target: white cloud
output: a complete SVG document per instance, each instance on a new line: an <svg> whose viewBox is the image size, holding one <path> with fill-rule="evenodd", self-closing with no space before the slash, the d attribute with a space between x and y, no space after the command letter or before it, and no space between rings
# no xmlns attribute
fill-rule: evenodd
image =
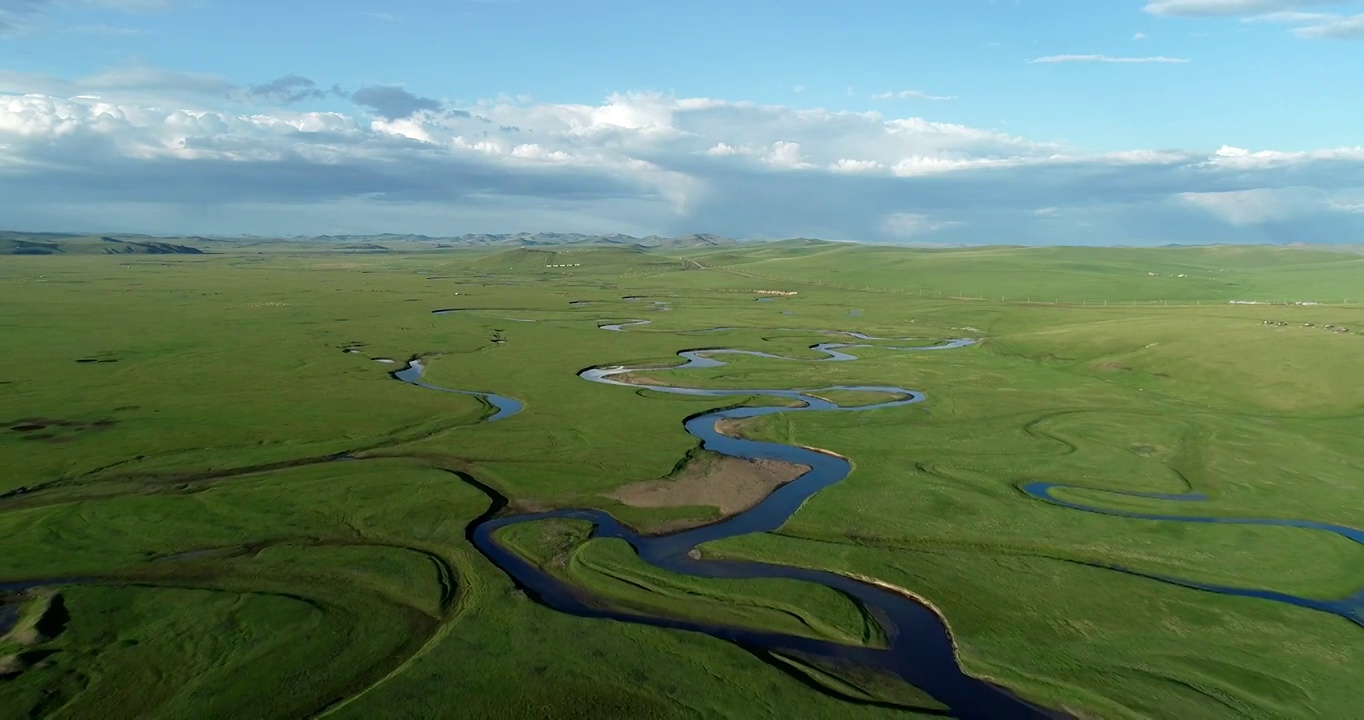
<svg viewBox="0 0 1364 720"><path fill-rule="evenodd" d="M1223 146L1204 162L1204 165L1221 169L1243 170L1281 167L1301 164L1314 161L1339 161L1364 162L1364 146L1348 147L1307 151L1279 151L1269 150L1252 152L1246 149L1227 146Z"/></svg>
<svg viewBox="0 0 1364 720"><path fill-rule="evenodd" d="M936 220L926 214L906 212L894 212L883 216L881 226L883 231L890 236L907 239L936 232L942 229L962 225L960 221L948 221Z"/></svg>
<svg viewBox="0 0 1364 720"><path fill-rule="evenodd" d="M949 96L935 95L917 90L902 90L898 91L888 91L874 94L872 98L876 100L909 99L917 99L933 101L946 101L957 100L956 96Z"/></svg>
<svg viewBox="0 0 1364 720"><path fill-rule="evenodd" d="M394 120L378 119L371 122L371 127L375 132L402 137L426 143L433 142L431 135L423 126L420 120L415 117L411 117Z"/></svg>
<svg viewBox="0 0 1364 720"><path fill-rule="evenodd" d="M1144 6L1144 11L1152 15L1169 16L1203 17L1256 15L1289 10L1300 7L1335 4L1341 0L1152 0Z"/></svg>
<svg viewBox="0 0 1364 720"><path fill-rule="evenodd" d="M705 151L707 155L719 157L734 156L732 155L746 154L745 150L735 147L723 142L719 142Z"/></svg>
<svg viewBox="0 0 1364 720"><path fill-rule="evenodd" d="M124 66L106 70L78 81L81 86L97 91L136 90L155 88L167 91L215 95L224 95L234 86L221 76L199 73L167 70L146 66Z"/></svg>
<svg viewBox="0 0 1364 720"><path fill-rule="evenodd" d="M806 162L802 153L800 143L783 140L774 142L770 153L764 158L766 162L776 167L791 169L801 169L813 167L810 163Z"/></svg>
<svg viewBox="0 0 1364 720"><path fill-rule="evenodd" d="M1086 63L1141 64L1182 64L1190 62L1187 58L1182 58L1161 56L1139 57L1122 57L1093 54L1065 54L1040 57L1027 61L1031 64Z"/></svg>
<svg viewBox="0 0 1364 720"><path fill-rule="evenodd" d="M1291 31L1297 36L1308 39L1364 40L1364 13L1349 15L1309 11L1299 9L1342 4L1342 0L1156 0L1145 7L1148 13L1167 16L1212 17L1218 16L1238 17L1247 22L1271 22L1296 25Z"/></svg>
<svg viewBox="0 0 1364 720"><path fill-rule="evenodd" d="M841 158L828 166L831 171L842 173L856 173L871 172L883 169L884 165L874 160L861 160Z"/></svg>
<svg viewBox="0 0 1364 720"><path fill-rule="evenodd" d="M60 29L60 32L70 34L109 37L130 37L144 34L146 32L140 29L102 24L94 24L65 27Z"/></svg>
<svg viewBox="0 0 1364 720"><path fill-rule="evenodd" d="M141 12L163 10L185 4L185 0L72 0L72 4L83 4L93 7L131 12Z"/></svg>
<svg viewBox="0 0 1364 720"><path fill-rule="evenodd" d="M490 141L470 141L463 136L455 136L450 143L458 150L471 150L491 155L500 155L506 152L506 148L502 142L496 140Z"/></svg>
<svg viewBox="0 0 1364 720"><path fill-rule="evenodd" d="M1250 190L1196 193L1192 192L1180 193L1177 197L1185 202L1198 207L1233 225L1252 225L1285 218L1294 214L1295 204L1288 198L1282 197L1280 191L1265 189Z"/></svg>
<svg viewBox="0 0 1364 720"><path fill-rule="evenodd" d="M67 80L48 75L0 69L0 94L37 94L58 97L94 96L108 97L122 104L187 109L217 109L227 101L250 104L270 100L270 95L254 93L257 88L237 85L220 75L169 70L145 65L121 65L73 80ZM293 80L303 82L320 94L327 94L306 78L289 76L273 82Z"/></svg>
<svg viewBox="0 0 1364 720"><path fill-rule="evenodd" d="M1318 13L1295 11L1281 11L1254 15L1243 18L1244 22L1267 22L1296 23L1328 20L1337 16L1327 13Z"/></svg>
<svg viewBox="0 0 1364 720"><path fill-rule="evenodd" d="M1132 38L1133 41L1139 41L1144 40L1148 38L1147 34L1143 32L1135 32Z"/></svg>
<svg viewBox="0 0 1364 720"><path fill-rule="evenodd" d="M535 143L516 145L512 150L511 156L518 159L548 162L567 162L574 160L572 156L562 150L550 150Z"/></svg>
<svg viewBox="0 0 1364 720"><path fill-rule="evenodd" d="M942 174L970 170L1011 168L1048 162L1046 157L942 157L912 156L901 159L892 166L892 172L898 177L916 177Z"/></svg>
<svg viewBox="0 0 1364 720"><path fill-rule="evenodd" d="M1362 197L1359 190L1330 193L1317 188L1305 187L1284 187L1280 188L1261 188L1233 191L1190 193L1181 193L1177 196L1181 201L1198 207L1232 225L1243 226L1290 220L1297 217L1323 213L1335 213L1354 214L1364 212L1364 203L1352 202Z"/></svg>
<svg viewBox="0 0 1364 720"><path fill-rule="evenodd" d="M1294 34L1304 38L1313 39L1364 40L1364 13L1351 16L1332 16L1315 20L1309 24L1293 29Z"/></svg>
<svg viewBox="0 0 1364 720"><path fill-rule="evenodd" d="M396 221L395 230L450 232L452 228L531 223L530 229L635 227L658 233L709 230L739 236L803 235L896 241L932 233L936 242L1110 240L1209 241L1276 226L1269 220L1312 222L1326 240L1363 229L1364 181L1364 147L1291 151L1225 147L1215 152L1137 149L1097 154L972 126L870 112L846 112L647 93L614 94L597 104L555 104L508 98L419 110L398 120L335 112L243 109L218 91L223 83L211 76L121 69L74 81L42 80L49 92L0 96L0 224L29 227L86 216L92 231L107 215L150 224L145 229L200 232L318 232ZM158 82L177 89L151 103L146 85ZM0 86L22 84L24 76L0 73ZM187 98L179 108L162 101Z"/></svg>

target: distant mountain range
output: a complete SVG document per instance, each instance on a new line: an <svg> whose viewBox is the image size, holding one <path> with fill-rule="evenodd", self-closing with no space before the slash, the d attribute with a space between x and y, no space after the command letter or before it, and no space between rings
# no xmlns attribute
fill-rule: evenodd
<svg viewBox="0 0 1364 720"><path fill-rule="evenodd" d="M0 231L0 255L173 254L196 254L221 252L309 250L366 253L420 250L486 248L524 248L589 245L612 246L642 250L659 250L731 247L768 240L738 240L718 235L703 233L669 237L654 235L639 237L622 234L601 235L551 232L432 236L417 234L330 235L281 237L259 236L216 237L204 236L158 236L138 234L103 235L66 233ZM1364 244L1315 244L1289 243L1277 247L1364 254ZM904 243L903 247L924 250L947 250L982 247L967 245L933 245L922 243ZM785 243L822 244L829 242L809 238L789 238ZM1171 244L1160 246L1169 249L1217 246L1213 245Z"/></svg>
<svg viewBox="0 0 1364 720"><path fill-rule="evenodd" d="M165 237L142 235L94 235L0 231L0 254L31 255L88 254L191 254L263 246L304 247L360 252L377 252L411 248L546 247L570 245L609 245L647 249L674 249L698 247L721 247L735 245L741 241L710 234L694 234L676 237L647 236L641 237L620 234L600 235L561 233L470 234L444 237L410 234L344 235L274 237Z"/></svg>
<svg viewBox="0 0 1364 720"><path fill-rule="evenodd" d="M0 232L0 254L23 255L98 254L203 254L203 250L195 246L168 242L158 239L128 240L105 236L68 236L52 234L33 234Z"/></svg>
<svg viewBox="0 0 1364 720"><path fill-rule="evenodd" d="M639 237L621 234L597 235L574 233L539 233L486 234L469 234L445 237L403 234L357 235L328 235L287 239L311 242L331 242L351 244L425 243L443 247L531 246L584 245L617 245L650 248L666 248L728 246L740 242L730 238L709 234L694 234L676 237L665 237L654 235Z"/></svg>

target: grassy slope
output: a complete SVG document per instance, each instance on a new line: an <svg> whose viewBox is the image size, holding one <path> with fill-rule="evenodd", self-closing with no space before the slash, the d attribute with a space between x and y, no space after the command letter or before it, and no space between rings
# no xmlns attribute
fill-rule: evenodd
<svg viewBox="0 0 1364 720"><path fill-rule="evenodd" d="M294 688L300 708L355 691L396 668L393 678L342 709L357 715L392 715L458 702L476 716L521 711L569 716L604 702L626 715L844 713L848 708L722 642L558 616L523 600L463 541L463 528L487 500L429 464L468 470L523 503L619 507L598 495L628 482L666 475L693 444L678 421L717 403L582 383L572 373L593 364L670 359L679 348L733 346L803 356L822 336L779 328L852 329L889 337L989 334L982 348L911 356L872 350L861 363L807 364L737 357L729 367L656 378L712 387L817 387L835 384L896 384L929 391L928 404L896 410L780 417L753 432L831 449L854 458L853 478L818 495L778 535L727 541L707 550L864 573L922 592L948 613L968 666L1048 702L1103 713L1337 715L1363 703L1348 674L1360 661L1356 630L1338 618L1261 601L1221 598L1074 564L1082 560L1326 598L1354 592L1362 558L1355 545L1312 531L1120 520L1055 508L1020 496L1014 485L1029 478L1173 492L1186 480L1213 500L1197 507L1148 502L1145 509L1354 521L1360 510L1350 486L1361 470L1359 358L1364 338L1298 327L1305 320L1360 326L1364 313L1348 308L1261 308L1220 305L1236 295L1339 290L1359 259L1264 249L898 251L791 245L725 251L732 268L845 283L1047 294L1076 299L1127 299L1158 282L1219 306L1186 308L1046 307L921 300L914 296L802 286L800 296L754 304L755 278L611 249L572 273L488 265L490 254L129 258L12 258L1 269L0 326L12 341L0 373L1 419L45 417L85 423L35 434L0 430L4 489L44 488L0 503L0 530L20 551L0 561L0 579L99 573L108 584L66 589L72 619L48 664L0 688L0 699L21 708L72 700L71 714L132 693L150 693L163 714L254 712L268 681ZM526 413L494 425L470 425L485 410L478 401L391 383L383 366L337 349L352 340L376 358L433 354L427 379L438 385L501 391L527 402ZM419 458L324 465L214 480L208 473L362 449ZM649 572L615 550L589 543L572 552L572 573L604 590L603 573ZM843 621L817 590L772 589L744 587L759 605L792 601L830 628ZM1243 285L1176 284L1170 273L1223 268ZM626 334L596 331L598 320L653 319ZM626 294L669 299L673 312L619 301ZM345 648L308 629L313 622L344 629ZM153 563L166 553L214 547L220 554ZM215 687L217 708L194 707L191 689ZM730 598L738 591L700 582L685 591ZM233 673L244 665L301 669L301 673ZM469 307L472 311L433 317L436 307ZM674 588L644 604L676 603ZM686 335L720 325L749 329ZM635 509L626 520L668 516Z"/></svg>

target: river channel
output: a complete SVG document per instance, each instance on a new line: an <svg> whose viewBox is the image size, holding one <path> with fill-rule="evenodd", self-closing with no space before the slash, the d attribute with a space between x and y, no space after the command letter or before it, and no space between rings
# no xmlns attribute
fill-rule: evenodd
<svg viewBox="0 0 1364 720"><path fill-rule="evenodd" d="M1197 503L1209 500L1205 495L1190 492L1179 494L1107 490L1053 482L1030 482L1019 487L1025 494L1054 505L1080 511L1140 520L1195 523L1201 524L1250 525L1297 528L1329 532L1364 546L1364 530L1330 523L1287 518L1224 517L1151 513L1118 510L1059 498L1053 492L1057 490L1077 490L1112 495L1179 503ZM1210 584L1182 578L1140 571L1122 566L1089 563L1095 567L1100 567L1188 588L1226 595L1262 599L1334 614L1364 628L1364 588L1349 597L1338 599L1309 598L1271 590Z"/></svg>
<svg viewBox="0 0 1364 720"><path fill-rule="evenodd" d="M489 518L470 532L476 547L538 601L556 610L578 616L696 632L735 643L750 650L791 653L824 662L880 670L916 686L964 718L1042 718L1062 716L1028 702L1005 689L964 673L958 664L954 644L943 618L927 605L895 591L832 572L758 562L704 559L696 550L702 543L779 529L813 494L847 477L852 467L847 459L818 450L727 436L716 431L716 421L795 412L860 412L906 406L925 400L922 392L891 386L841 386L808 390L686 388L624 381L624 377L635 371L663 372L717 367L726 364L714 356L739 354L786 360L797 359L753 351L713 348L678 352L685 364L663 367L598 366L581 371L578 376L590 382L674 394L705 397L762 396L802 403L799 407L743 406L701 413L684 421L685 430L698 439L706 450L738 458L779 460L809 466L811 470L774 491L754 508L705 526L656 536L641 535L615 520L609 513L594 509L571 509ZM676 573L711 578L782 578L813 583L840 591L860 601L882 625L888 642L885 648L856 646L805 637L618 610L551 575L497 542L496 531L514 525L554 518L582 520L593 524L592 537L624 539L645 563ZM815 396L826 389L888 393L897 397L882 403L848 408ZM858 359L844 350L867 345L821 343L810 348L823 354L814 362L838 362ZM510 398L478 392L499 411L488 420L502 420L521 406ZM399 380L422 385L422 365L417 360L392 375ZM967 347L976 341L962 339L929 346L893 348L902 351L928 351Z"/></svg>

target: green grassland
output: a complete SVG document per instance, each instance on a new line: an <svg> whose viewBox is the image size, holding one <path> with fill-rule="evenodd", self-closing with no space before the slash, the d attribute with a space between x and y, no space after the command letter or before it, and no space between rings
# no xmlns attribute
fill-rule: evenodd
<svg viewBox="0 0 1364 720"><path fill-rule="evenodd" d="M0 595L20 617L0 647L0 717L269 717L410 717L459 713L469 717L893 717L892 704L934 709L915 689L790 657L759 655L703 636L559 615L528 598L469 544L466 530L492 502L468 477L505 494L511 511L598 506L637 526L711 514L703 508L630 509L604 496L626 484L670 476L695 447L682 418L753 397L693 398L583 382L575 374L587 366L644 363L651 381L711 388L821 388L836 385L890 385L926 391L925 404L881 410L773 415L745 425L746 435L828 449L852 459L853 474L812 498L779 532L706 544L703 553L868 575L921 594L947 616L965 667L1038 702L1089 717L1350 717L1363 703L1364 629L1337 616L1264 600L1218 596L1094 566L1111 565L1203 582L1335 600L1359 592L1364 550L1320 530L1127 519L1065 509L1026 497L1018 486L1036 480L1076 484L1057 497L1135 512L1305 519L1360 526L1364 443L1364 308L1342 302L1358 289L1361 256L1279 248L905 250L794 241L662 252L625 247L355 253L217 248L215 254L11 256L0 263L0 537L0 582L47 579L42 589ZM555 521L508 527L503 542L611 607L877 645L885 640L854 600L804 583L686 579L651 568L618 541L588 540L585 525ZM723 367L671 374L677 350L727 346L813 360L812 344L847 340L822 331L853 330L888 338L983 337L977 348L912 354L871 347L854 363L821 363L732 356ZM393 382L377 359L420 358L435 386L499 392L525 402L522 414L488 425L482 401ZM1200 504L1115 496L1104 489L1208 495ZM848 407L882 400L877 394L830 391L823 395ZM1319 300L1319 306L1233 305L1228 300ZM755 289L797 290L799 294L755 303ZM598 325L635 319L652 323L610 333Z"/></svg>
<svg viewBox="0 0 1364 720"><path fill-rule="evenodd" d="M996 247L908 252L894 247L870 248L854 245L815 245L804 243L777 243L763 251L698 251L692 256L699 262L762 279L782 281L802 286L876 290L928 296L960 296L984 299L1045 302L1058 300L1101 303L1144 302L1201 303L1234 300L1273 302L1314 300L1322 302L1361 301L1358 275L1364 267L1364 256L1317 250L1254 246L1225 246L1146 249L1072 247L1021 248Z"/></svg>

